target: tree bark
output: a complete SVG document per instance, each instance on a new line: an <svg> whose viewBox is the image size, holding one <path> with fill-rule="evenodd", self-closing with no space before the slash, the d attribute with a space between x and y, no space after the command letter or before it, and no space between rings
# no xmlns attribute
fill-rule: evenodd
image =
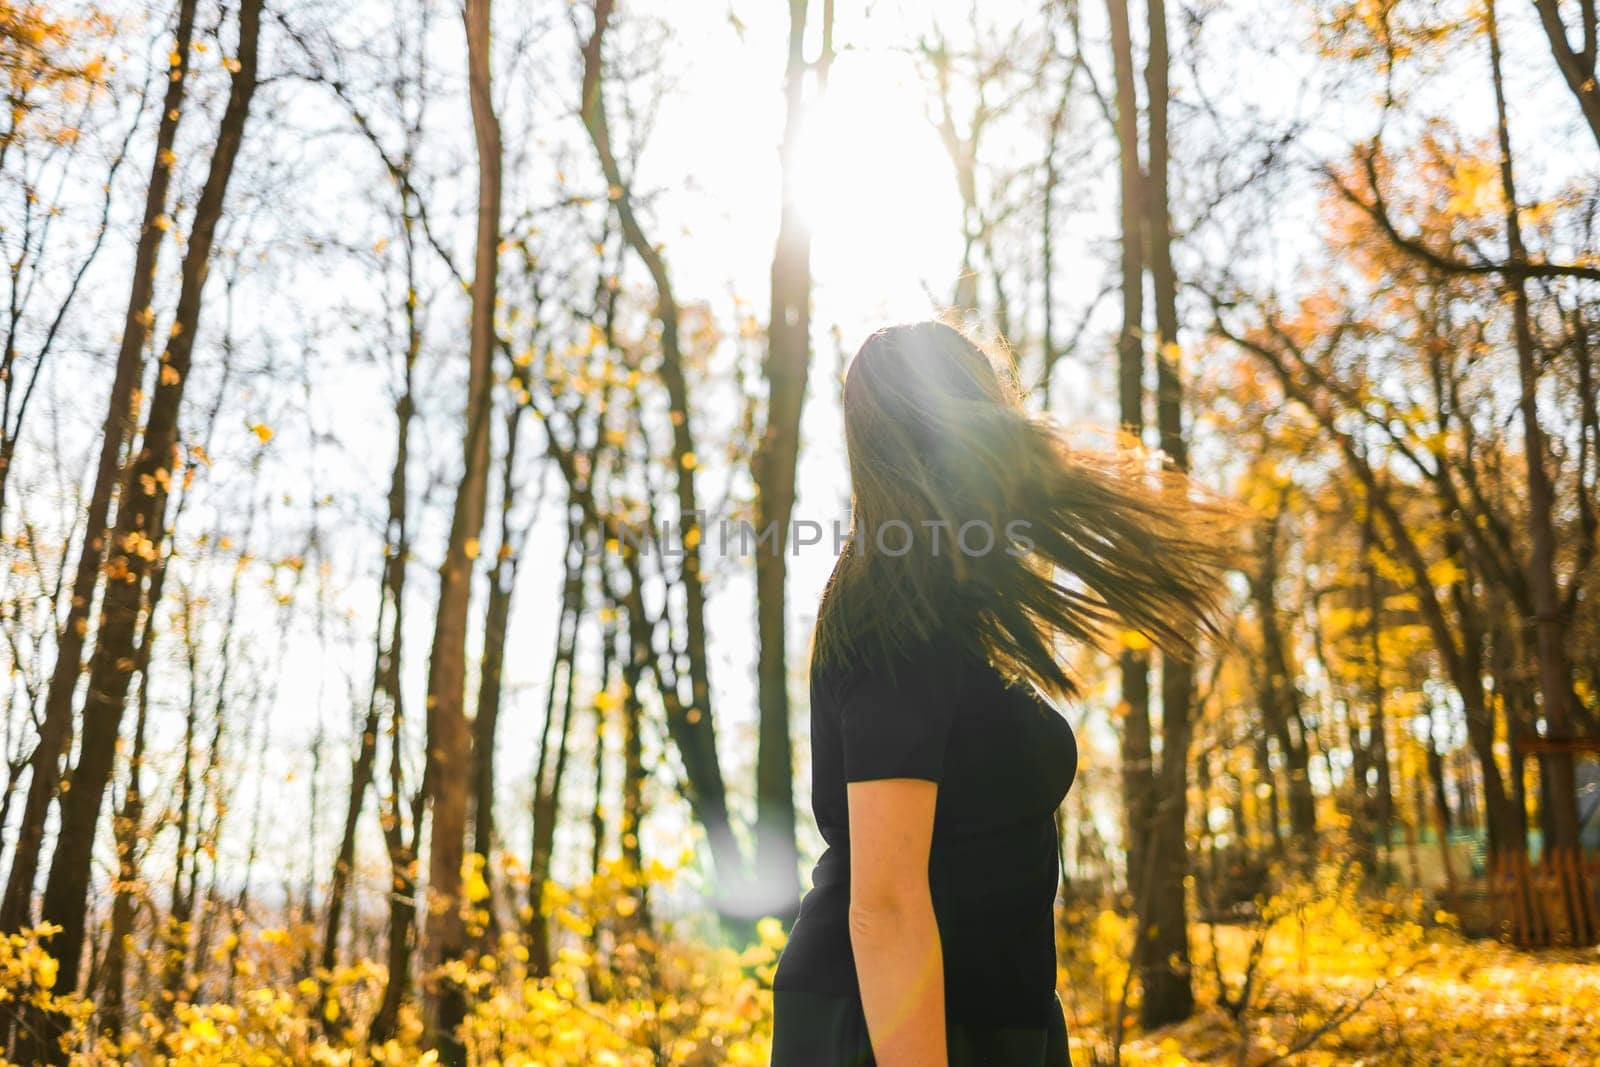
<svg viewBox="0 0 1600 1067"><path fill-rule="evenodd" d="M590 815L591 847L589 871L592 879L601 875L607 832L607 822L604 801L607 713L612 704L611 699L617 642L615 609L607 612L602 630L600 685L594 704L593 798Z"/></svg>
<svg viewBox="0 0 1600 1067"><path fill-rule="evenodd" d="M1458 881L1452 852L1450 847L1451 815L1447 794L1443 759L1433 736L1430 710L1430 721L1427 742L1427 763L1429 783L1427 800L1418 807L1428 809L1434 823L1442 870L1445 877L1445 889L1451 894L1458 892ZM1419 780L1418 787L1422 790L1422 784Z"/></svg>
<svg viewBox="0 0 1600 1067"><path fill-rule="evenodd" d="M643 867L640 837L644 809L643 790L645 778L642 731L644 710L638 694L644 679L645 667L636 644L630 641L624 646L628 651L622 661L623 690L621 699L623 731L622 743L623 751L622 808L619 830L621 853L625 868L636 875ZM648 888L640 882L635 893L638 906L636 911L637 921L644 926L649 925ZM632 613L625 605L619 609Z"/></svg>
<svg viewBox="0 0 1600 1067"><path fill-rule="evenodd" d="M386 562L384 597L380 603L380 629L374 683L376 704L389 710L387 734L389 752L387 789L379 796L378 815L391 870L390 906L387 939L387 981L369 1031L369 1040L380 1045L394 1035L398 1027L399 1011L410 986L409 973L416 932L417 854L427 790L426 780L410 795L409 832L403 800L407 797L401 752L404 734L404 706L400 684L403 659L404 595L410 546L405 481L409 450L409 431L412 415L412 372L421 343L412 301L408 301L407 315L409 338L404 393L399 406L396 454L389 527L392 549ZM409 274L412 253L410 220L405 225ZM386 608L389 624L386 641L381 626Z"/></svg>
<svg viewBox="0 0 1600 1067"><path fill-rule="evenodd" d="M410 551L408 478L411 423L414 416L414 371L423 346L416 287L416 216L411 209L414 198L408 187L401 187L400 222L406 283L403 314L406 325L406 348L402 365L402 388L396 404L396 442L386 525L386 557L379 606L373 681L375 707L388 710L389 761L386 788L378 793L377 813L391 872L387 942L387 981L369 1030L369 1040L381 1044L396 1032L399 1009L409 987L409 968L415 937L416 854L426 789L420 785L412 797L409 840L402 801L406 794L400 747L403 736L404 709L400 682L403 663L404 597Z"/></svg>
<svg viewBox="0 0 1600 1067"><path fill-rule="evenodd" d="M1038 381L1041 394L1041 409L1050 412L1054 372L1063 353L1057 341L1053 295L1055 288L1055 252L1056 230L1054 211L1055 196L1060 183L1059 155L1062 135L1073 98L1078 64L1074 62L1061 92L1061 98L1052 112L1048 123L1044 161L1044 175L1040 192L1041 226L1041 247L1040 280L1042 305L1041 368ZM1074 38L1078 38L1077 13L1073 6L1067 16Z"/></svg>
<svg viewBox="0 0 1600 1067"><path fill-rule="evenodd" d="M1259 779L1267 787L1260 819L1265 823L1266 836L1273 854L1280 856L1285 852L1281 798L1282 790L1279 785L1276 772L1271 765L1271 741L1264 731L1258 737L1253 758Z"/></svg>
<svg viewBox="0 0 1600 1067"><path fill-rule="evenodd" d="M352 766L345 818L328 891L319 964L325 971L337 965L339 936L342 928L344 909L355 857L356 835L367 792L373 782L377 744L377 733L381 725L380 708L374 693L363 721Z"/></svg>

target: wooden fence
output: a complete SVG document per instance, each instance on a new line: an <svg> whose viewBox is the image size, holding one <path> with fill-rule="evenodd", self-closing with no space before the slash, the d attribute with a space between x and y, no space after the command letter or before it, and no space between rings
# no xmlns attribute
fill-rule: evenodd
<svg viewBox="0 0 1600 1067"><path fill-rule="evenodd" d="M1488 870L1489 890L1496 925L1503 938L1520 947L1588 946L1600 943L1600 855L1584 853L1576 849L1555 849L1545 854L1537 864L1531 863L1526 852L1507 852L1491 857Z"/></svg>

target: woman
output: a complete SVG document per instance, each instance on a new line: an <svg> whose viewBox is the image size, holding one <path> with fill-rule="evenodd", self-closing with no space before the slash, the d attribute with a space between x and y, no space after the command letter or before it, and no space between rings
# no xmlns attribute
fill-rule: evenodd
<svg viewBox="0 0 1600 1067"><path fill-rule="evenodd" d="M1094 642L1113 624L1142 633L1172 652L1189 653L1203 636L1215 636L1231 512L1218 502L1204 503L1179 474L1153 470L1137 452L1091 453L1070 449L1049 421L1026 413L1012 379L956 329L929 321L880 330L862 346L846 374L843 403L853 500L851 532L822 598L814 640L811 681L813 810L826 846L775 972L773 1067L1069 1067L1066 1032L1056 987L1053 910L1059 870L1054 814L1075 777L1078 750L1069 724L1040 694L1071 697L1076 691L1057 654L1061 642Z"/></svg>

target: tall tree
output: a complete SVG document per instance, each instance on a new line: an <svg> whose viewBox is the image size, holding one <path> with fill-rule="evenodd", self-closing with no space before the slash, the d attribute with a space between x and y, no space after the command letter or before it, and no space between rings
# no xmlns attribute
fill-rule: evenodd
<svg viewBox="0 0 1600 1067"><path fill-rule="evenodd" d="M107 522L122 472L121 459L133 418L135 399L143 371L143 354L154 319L153 299L160 248L166 233L166 215L176 137L187 91L197 0L180 0L177 22L134 263L132 282L80 549L66 616L58 632L56 660L46 695L38 742L30 758L32 772L4 896L0 903L0 931L12 932L29 923L45 825L60 782L60 763L71 742L75 696L82 671L82 658L106 549Z"/></svg>
<svg viewBox="0 0 1600 1067"><path fill-rule="evenodd" d="M1195 687L1192 663L1172 655L1162 655L1162 754L1155 795L1150 845L1159 857L1148 868L1153 883L1145 889L1150 911L1140 916L1140 936L1147 940L1143 952L1141 1023L1149 1029L1185 1019L1193 1012L1194 1000L1189 960L1186 880L1189 872L1187 831L1189 754L1193 731ZM1183 388L1178 360L1180 352L1177 278L1173 263L1169 195L1169 53L1165 0L1147 0L1148 54L1146 63L1148 167L1145 225L1156 327L1157 416L1160 445L1166 465L1182 473L1189 470L1188 453L1182 422Z"/></svg>
<svg viewBox="0 0 1600 1067"><path fill-rule="evenodd" d="M445 560L440 571L440 587L427 687L429 793L432 815L429 856L428 904L424 931L425 961L432 970L463 956L468 948L463 914L462 873L472 777L471 729L465 713L466 639L472 580L486 510L492 388L492 361L497 342L494 321L500 235L502 151L500 127L491 96L491 0L467 0L463 10L468 52L469 97L478 161L476 253L471 291L464 469L455 500ZM465 992L437 974L426 990L430 1041L443 1063L456 1067L466 1062L466 1052L455 1031L465 1016Z"/></svg>
<svg viewBox="0 0 1600 1067"><path fill-rule="evenodd" d="M612 141L604 93L604 44L615 6L613 0L594 0L592 29L583 49L581 116L600 165L626 244L644 265L655 294L654 318L659 326L659 376L667 394L677 528L682 557L680 580L683 606L683 645L688 663L690 693L685 701L672 685L661 687L668 732L680 754L688 781L685 792L695 816L705 831L715 867L718 908L726 920L747 921L760 914L759 904L748 897L745 857L733 830L718 753L710 686L702 552L702 516L694 477L697 465L679 307L665 255L644 228ZM629 611L633 625L649 627L643 609ZM649 649L648 629L639 633ZM643 594L635 581L632 596Z"/></svg>
<svg viewBox="0 0 1600 1067"><path fill-rule="evenodd" d="M771 300L765 368L767 387L765 428L752 461L759 530L776 530L775 539L756 552L759 736L757 764L756 909L781 916L787 925L798 911L799 893L787 647L787 540L794 504L800 421L804 405L810 361L810 232L798 202L796 159L805 105L807 0L789 0L789 41L785 81L786 117L781 151L782 195L779 232L771 270ZM825 26L823 49L827 53L831 27Z"/></svg>
<svg viewBox="0 0 1600 1067"><path fill-rule="evenodd" d="M503 677L512 604L520 563L522 534L512 520L519 489L516 473L521 422L527 407L519 403L510 407L505 418L506 450L502 460L497 548L490 572L490 589L484 611L484 645L473 730L472 852L483 859L483 875L487 882L493 877L492 856L495 837L496 739L503 694ZM497 921L491 906L489 927L492 932ZM524 368L515 368L515 378L525 378Z"/></svg>
<svg viewBox="0 0 1600 1067"><path fill-rule="evenodd" d="M1108 0L1115 85L1115 123L1119 148L1120 260L1122 319L1117 341L1119 421L1122 431L1139 440L1144 431L1144 268L1143 231L1144 175L1140 152L1138 103L1128 4L1125 0ZM1151 813L1153 775L1150 706L1150 656L1131 638L1120 653L1121 775L1126 824L1127 886L1136 903L1144 898Z"/></svg>
<svg viewBox="0 0 1600 1067"><path fill-rule="evenodd" d="M1365 807L1363 814L1367 831L1375 832L1383 850L1389 850L1393 822L1394 796L1389 756L1384 645L1383 636L1385 595L1383 582L1379 572L1379 551L1370 502L1362 519L1361 558L1366 621L1365 636L1369 660L1370 694L1370 715L1366 733L1367 739L1361 750L1374 772L1370 785L1365 775L1356 783Z"/></svg>
<svg viewBox="0 0 1600 1067"><path fill-rule="evenodd" d="M580 522L569 526L565 575L556 635L556 644L550 671L534 777L533 830L529 866L529 971L542 976L549 974L553 959L548 919L544 912L543 897L549 881L562 786L565 779L578 676L577 645L585 614L586 594L584 545L588 532L587 524ZM559 708L559 731L555 731Z"/></svg>
<svg viewBox="0 0 1600 1067"><path fill-rule="evenodd" d="M1518 270L1501 275L1511 306L1520 393L1519 408L1523 429L1528 499L1527 510L1530 544L1528 579L1539 670L1539 690L1548 737L1559 742L1573 738L1571 671L1565 643L1568 627L1556 572L1557 541L1553 515L1554 491L1547 461L1549 450L1538 407L1541 356L1537 348L1526 277ZM1486 0L1483 8L1495 101L1500 186L1505 210L1505 236L1511 264L1518 265L1528 262L1516 190L1496 0ZM1577 795L1572 752L1555 750L1543 760L1550 794L1547 820L1551 849L1575 849L1578 845Z"/></svg>
<svg viewBox="0 0 1600 1067"><path fill-rule="evenodd" d="M1314 837L1316 830L1315 801L1310 782L1310 746L1291 659L1288 621L1278 604L1279 561L1281 534L1289 493L1279 493L1279 507L1262 523L1257 555L1259 570L1251 576L1251 590L1262 633L1262 652L1260 700L1265 726L1279 746L1285 765L1293 848L1302 862L1314 856Z"/></svg>
<svg viewBox="0 0 1600 1067"><path fill-rule="evenodd" d="M86 928L88 883L100 809L117 754L119 729L134 666L137 622L148 606L144 582L166 536L166 505L179 447L179 414L190 371L213 244L258 82L258 53L262 0L243 0L238 14L238 42L230 88L204 184L196 204L183 263L176 312L147 416L141 447L124 485L111 546L101 624L91 662L79 758L61 806L61 827L44 894L41 918L62 927L51 945L59 960L59 987L76 988ZM62 1022L58 1017L41 1017L31 1031L35 1056L48 1062L62 1062L65 1054L54 1038Z"/></svg>
<svg viewBox="0 0 1600 1067"><path fill-rule="evenodd" d="M414 392L415 368L423 344L417 302L415 218L410 191L402 191L401 226L406 283L404 306L406 341L401 387L396 406L396 447L390 484L383 581L380 593L373 679L373 705L388 712L386 734L388 753L387 780L378 791L378 818L390 865L391 881L386 951L387 981L369 1030L369 1039L380 1044L389 1039L398 1027L400 1006L410 988L409 975L415 937L417 861L427 790L426 779L408 793L402 757L405 721L402 682L405 589L411 545L408 485L411 425L415 415Z"/></svg>
<svg viewBox="0 0 1600 1067"><path fill-rule="evenodd" d="M398 635L386 630L399 614L409 547L408 528L408 476L411 424L415 414L413 380L423 340L416 319L416 294L411 274L413 270L412 219L409 192L400 192L407 283L404 302L406 346L401 358L401 384L395 403L396 445L387 498L383 564L380 581L378 621L373 646L373 682L353 761L345 818L327 895L320 964L331 971L338 959L338 943L354 864L359 821L376 774L379 736L388 699L398 699Z"/></svg>
<svg viewBox="0 0 1600 1067"><path fill-rule="evenodd" d="M322 73L320 57L307 40L290 29L290 35L313 63L313 79L331 90L385 170L394 196L401 290L393 304L401 322L394 389L395 449L389 482L373 647L372 681L353 756L344 820L326 894L320 962L325 971L335 966L352 881L359 829L369 790L376 786L386 842L405 852L403 814L397 798L391 805L379 782L378 761L380 741L387 715L403 718L391 703L399 700L398 669L399 639L392 629L400 615L409 551L409 477L411 427L416 414L415 375L423 344L422 320L425 312L419 291L417 229L426 230L426 212L420 193L409 177L415 173L426 115L425 48L410 45L412 35L425 40L432 25L427 4L416 8L417 25L398 22L391 62L414 67L394 83L392 119L402 132L399 145L392 149L352 93L347 73ZM389 987L406 989L404 970L409 963L409 937L391 951L391 964L402 962ZM450 273L459 281L454 265L435 244ZM396 869L395 878L415 877Z"/></svg>

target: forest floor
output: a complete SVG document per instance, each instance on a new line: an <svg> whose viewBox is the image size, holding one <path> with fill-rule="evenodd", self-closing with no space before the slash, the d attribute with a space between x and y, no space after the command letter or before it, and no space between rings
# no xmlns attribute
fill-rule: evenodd
<svg viewBox="0 0 1600 1067"><path fill-rule="evenodd" d="M1448 1067L1595 1067L1600 1064L1600 948L1530 952L1461 934L1458 920L1410 890L1364 891L1357 880L1320 875L1255 902L1250 918L1191 926L1192 984L1199 1006L1188 1022L1143 1034L1137 1027L1139 984L1127 975L1133 928L1125 913L1101 900L1063 909L1059 981L1076 1067L1265 1067L1271 1065L1438 1065ZM639 873L608 868L590 884L551 888L546 900L563 934L548 973L533 974L528 947L514 930L504 931L494 951L449 972L474 996L462 1034L475 1064L533 1067L764 1067L770 1060L771 978L785 935L776 918L757 923L756 942L742 949L710 940L695 920L628 932L639 880L666 884L669 870ZM233 964L231 985L161 1010L150 997L116 1039L90 1036L93 1002L53 992L58 969L33 930L0 938L0 1001L24 1000L43 1011L62 1013L79 1052L73 1067L236 1067L379 1067L431 1063L417 1005L403 1004L394 1036L379 1045L369 1041L371 1016L387 983L384 967L364 958L312 977L303 970L309 925L251 931L212 951ZM164 956L143 956L142 973L156 974Z"/></svg>
<svg viewBox="0 0 1600 1067"><path fill-rule="evenodd" d="M1122 1064L1234 1064L1262 1067L1266 1064L1454 1065L1535 1067L1600 1064L1600 949L1520 951L1496 942L1464 939L1448 926L1395 922L1376 929L1345 914L1276 922L1261 941L1248 1008L1236 1016L1221 1005L1211 946L1221 961L1227 1000L1237 1003L1252 953L1264 932L1259 928L1201 925L1195 930L1197 992L1205 1005L1190 1022L1124 1040ZM1105 1044L1094 1040L1105 1028L1092 1018L1074 1041L1075 1065L1109 1064Z"/></svg>

